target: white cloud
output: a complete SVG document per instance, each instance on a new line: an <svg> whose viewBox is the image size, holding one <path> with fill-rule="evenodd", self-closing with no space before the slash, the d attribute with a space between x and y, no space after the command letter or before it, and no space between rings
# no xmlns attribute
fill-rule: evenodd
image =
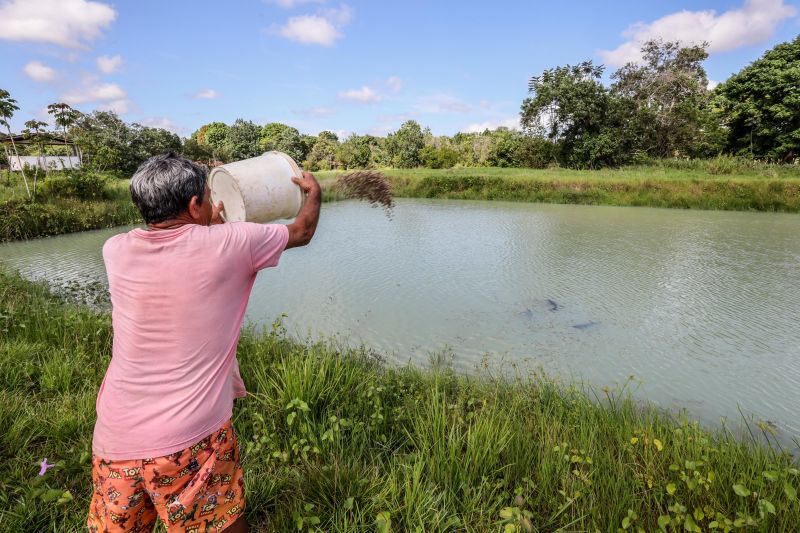
<svg viewBox="0 0 800 533"><path fill-rule="evenodd" d="M79 104L89 102L95 102L102 101L106 102L115 101L117 106L122 106L119 102L126 101L127 93L119 85L111 83L95 85L85 87L79 90L68 93L62 97L65 102L71 105Z"/></svg>
<svg viewBox="0 0 800 533"><path fill-rule="evenodd" d="M331 22L322 17L314 15L291 17L285 26L281 27L278 34L288 39L305 44L315 44L330 47L341 35Z"/></svg>
<svg viewBox="0 0 800 533"><path fill-rule="evenodd" d="M403 80L397 76L392 75L386 81L387 86L394 92L399 92L402 88L403 84Z"/></svg>
<svg viewBox="0 0 800 533"><path fill-rule="evenodd" d="M716 88L720 83L721 82L717 81L709 79L707 85L707 90L711 91L712 90Z"/></svg>
<svg viewBox="0 0 800 533"><path fill-rule="evenodd" d="M331 116L335 114L336 110L332 108L326 107L315 107L311 108L292 110L293 114L314 118L321 118Z"/></svg>
<svg viewBox="0 0 800 533"><path fill-rule="evenodd" d="M433 94L435 95L424 96L419 99L415 106L416 111L423 113L465 113L470 111L470 106L458 98L447 94Z"/></svg>
<svg viewBox="0 0 800 533"><path fill-rule="evenodd" d="M52 81L55 77L56 71L50 67L38 61L30 61L24 66L23 71L26 75L35 81L40 82L47 82Z"/></svg>
<svg viewBox="0 0 800 533"><path fill-rule="evenodd" d="M97 58L96 62L98 67L100 71L106 74L112 73L118 70L122 63L122 57L119 55L112 56L108 56L104 55Z"/></svg>
<svg viewBox="0 0 800 533"><path fill-rule="evenodd" d="M117 99L105 103L97 107L100 110L107 111L111 111L115 113L120 115L128 113L130 109L131 105L130 100L126 99Z"/></svg>
<svg viewBox="0 0 800 533"><path fill-rule="evenodd" d="M219 93L213 89L205 89L195 94L192 98L199 99L215 99L219 97Z"/></svg>
<svg viewBox="0 0 800 533"><path fill-rule="evenodd" d="M466 133L480 133L486 130L495 130L500 127L503 127L511 129L520 129L520 122L519 117L510 117L508 118L496 121L487 121L479 123L470 124L465 128L460 131Z"/></svg>
<svg viewBox="0 0 800 533"><path fill-rule="evenodd" d="M383 98L368 86L363 86L359 89L352 89L338 93L340 99L364 103L372 103L379 102Z"/></svg>
<svg viewBox="0 0 800 533"><path fill-rule="evenodd" d="M699 43L706 40L709 44L708 50L710 54L733 50L742 46L758 44L770 38L780 22L796 15L797 11L794 7L785 4L783 0L746 0L742 7L717 14L716 10L692 11L686 10L670 14L649 23L639 22L629 27L623 34L628 40L614 50L600 50L598 54L604 63L614 66L621 66L629 62L635 62L641 59L640 47L647 40L660 38L666 41L680 41L684 43Z"/></svg>
<svg viewBox="0 0 800 533"><path fill-rule="evenodd" d="M320 9L316 14L291 17L283 27L273 28L273 32L287 39L305 44L312 44L330 47L342 36L340 29L352 19L352 9L343 3L339 8Z"/></svg>
<svg viewBox="0 0 800 533"><path fill-rule="evenodd" d="M111 6L98 2L83 0L11 0L0 5L0 40L44 42L71 48L86 48L86 42L94 40L102 35L102 31L116 19L116 12Z"/></svg>
<svg viewBox="0 0 800 533"><path fill-rule="evenodd" d="M327 8L319 10L318 14L331 22L338 27L348 24L353 19L353 10L346 4L341 4L339 8Z"/></svg>
<svg viewBox="0 0 800 533"><path fill-rule="evenodd" d="M150 117L139 121L139 124L147 127L164 129L180 135L185 129L177 125L169 119L164 117Z"/></svg>

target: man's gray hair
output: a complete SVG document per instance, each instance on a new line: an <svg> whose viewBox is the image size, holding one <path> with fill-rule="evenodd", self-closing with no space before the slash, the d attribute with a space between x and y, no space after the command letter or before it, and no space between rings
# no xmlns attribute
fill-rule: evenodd
<svg viewBox="0 0 800 533"><path fill-rule="evenodd" d="M130 192L134 203L148 224L157 223L174 218L181 213L187 210L192 197L196 195L202 204L207 180L207 168L171 152L151 157L139 166L130 183Z"/></svg>

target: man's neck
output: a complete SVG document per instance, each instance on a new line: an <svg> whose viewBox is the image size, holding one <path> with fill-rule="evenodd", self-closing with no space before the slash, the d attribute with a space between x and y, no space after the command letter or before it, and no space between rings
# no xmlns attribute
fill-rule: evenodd
<svg viewBox="0 0 800 533"><path fill-rule="evenodd" d="M200 224L187 213L183 213L174 218L157 223L147 224L148 230L154 231L172 229L188 224Z"/></svg>

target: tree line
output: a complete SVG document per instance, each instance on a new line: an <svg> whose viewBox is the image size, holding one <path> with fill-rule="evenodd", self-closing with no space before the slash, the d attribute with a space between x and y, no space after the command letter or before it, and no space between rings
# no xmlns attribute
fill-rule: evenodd
<svg viewBox="0 0 800 533"><path fill-rule="evenodd" d="M521 104L519 131L503 128L475 133L436 136L411 119L385 137L353 134L342 140L330 130L311 136L278 121L262 125L243 119L205 124L185 139L165 130L126 123L111 111L98 111L84 115L60 102L51 106L54 124L81 148L88 168L130 174L146 157L172 149L199 161L222 163L252 157L269 150L284 151L309 170L391 167L451 168L455 166L542 167L553 165L575 168L603 168L666 158L705 158L728 155L779 163L795 163L800 156L800 36L777 46L715 88L709 88L703 61L708 57L706 44L683 46L676 42L650 41L643 45L641 62L628 64L610 74L610 84L603 83L604 67L589 61L549 69L529 80L529 95ZM7 91L0 91L0 124L6 125L17 108ZM26 135L44 135L48 124L38 121L26 123Z"/></svg>
<svg viewBox="0 0 800 533"><path fill-rule="evenodd" d="M552 164L573 168L598 168L636 163L663 158L704 158L729 155L780 163L795 162L800 156L800 36L766 52L762 57L712 89L702 62L708 57L707 44L684 46L677 42L651 40L642 45L642 62L629 63L610 74L611 85L603 84L604 67L589 61L552 68L529 80L529 95L521 105L522 132L505 128L477 133L459 133L453 136L435 136L412 119L385 137L354 134L342 140L328 130L311 137L286 124L272 123L262 126L240 119L229 125L217 122L201 126L185 144L195 156L224 161L252 156L267 150L283 150L311 170L375 166L447 168L457 166L544 167Z"/></svg>

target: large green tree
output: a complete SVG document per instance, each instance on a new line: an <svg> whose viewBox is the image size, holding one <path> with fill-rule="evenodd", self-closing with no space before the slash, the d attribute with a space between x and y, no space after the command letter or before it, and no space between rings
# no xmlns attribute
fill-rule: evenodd
<svg viewBox="0 0 800 533"><path fill-rule="evenodd" d="M260 147L262 151L276 150L286 153L296 161L301 162L305 159L310 149L304 141L303 137L296 128L280 123L275 122L264 125L261 130Z"/></svg>
<svg viewBox="0 0 800 533"><path fill-rule="evenodd" d="M258 156L262 153L260 145L261 133L261 128L253 122L239 118L228 129L225 143L231 159L235 161Z"/></svg>
<svg viewBox="0 0 800 533"><path fill-rule="evenodd" d="M138 164L131 146L133 139L133 133L130 127L113 112L109 111L96 111L80 118L72 130L75 141L85 155L84 166L99 171L115 171L121 174L128 174L134 171Z"/></svg>
<svg viewBox="0 0 800 533"><path fill-rule="evenodd" d="M95 170L116 172L123 176L130 176L144 160L154 155L171 151L181 151L181 141L177 135L164 129L144 127L138 124L127 124L111 111L96 111L91 114L82 116L72 130L78 144L86 156L85 166Z"/></svg>
<svg viewBox="0 0 800 533"><path fill-rule="evenodd" d="M800 35L793 40L780 44L767 52L760 58L718 87L719 97L716 102L724 119L724 123L728 129L728 148L738 154L784 162L788 162L800 157Z"/></svg>
<svg viewBox="0 0 800 533"><path fill-rule="evenodd" d="M532 77L528 85L532 96L524 99L521 110L521 123L526 132L533 135L545 136L555 143L558 159L563 165L581 168L594 168L624 163L629 156L629 149L623 136L619 110L620 103L600 81L605 67L586 61L576 65L568 65L546 70L539 76Z"/></svg>
<svg viewBox="0 0 800 533"><path fill-rule="evenodd" d="M642 62L629 63L612 74L612 94L619 99L616 110L623 114L621 118L625 132L630 138L634 149L653 157L671 157L677 155L699 156L707 145L707 137L710 133L705 115L710 112L709 103L708 79L702 63L708 56L706 49L707 43L685 47L678 42L665 42L661 40L650 40L642 46Z"/></svg>
<svg viewBox="0 0 800 533"><path fill-rule="evenodd" d="M362 168L368 168L375 165L373 154L378 149L379 141L376 137L369 135L360 135L352 134L339 145L337 156L338 160L345 169Z"/></svg>
<svg viewBox="0 0 800 533"><path fill-rule="evenodd" d="M402 124L396 132L389 134L387 141L387 147L391 160L391 164L400 168L412 168L421 165L421 152L424 146L424 135L421 127L415 120L408 120Z"/></svg>
<svg viewBox="0 0 800 533"><path fill-rule="evenodd" d="M161 128L144 127L138 124L132 124L133 136L131 147L134 152L134 157L141 162L154 155L170 152L180 152L182 149L182 143L180 137L174 133Z"/></svg>
<svg viewBox="0 0 800 533"><path fill-rule="evenodd" d="M320 170L328 170L337 168L336 156L339 148L339 144L337 135L329 131L321 131L318 135L308 156L304 164L306 168L313 171Z"/></svg>
<svg viewBox="0 0 800 533"><path fill-rule="evenodd" d="M198 143L208 146L211 150L212 158L226 162L230 160L227 139L230 128L228 125L222 122L212 122L201 127L195 134Z"/></svg>

